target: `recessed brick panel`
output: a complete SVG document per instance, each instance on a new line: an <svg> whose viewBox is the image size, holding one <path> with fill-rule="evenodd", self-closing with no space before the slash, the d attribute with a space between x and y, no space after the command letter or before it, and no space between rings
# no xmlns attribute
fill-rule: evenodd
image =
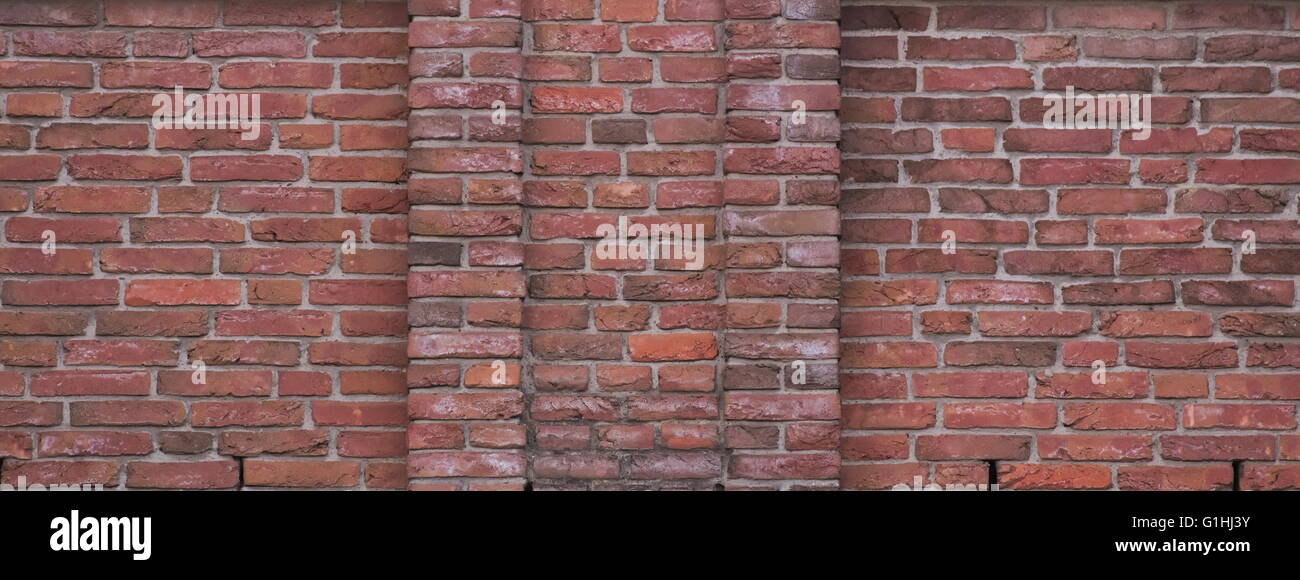
<svg viewBox="0 0 1300 580"><path fill-rule="evenodd" d="M1 32L14 48L4 56L4 118L0 126L0 192L4 238L0 245L0 440L0 480L51 483L65 478L127 489L337 488L405 489L406 252L406 8L404 2L301 2L74 0L55 3L20 1L0 5ZM151 127L153 94L195 90L261 94L259 137L242 140L236 131ZM206 364L206 381L192 381L193 363ZM41 253L52 232L55 254Z"/></svg>
<svg viewBox="0 0 1300 580"><path fill-rule="evenodd" d="M1128 6L1065 2L994 4L929 2L882 5L853 1L843 5L842 230L841 368L844 405L841 483L844 489L879 489L913 483L996 483L1005 489L1268 489L1289 487L1287 453L1296 412L1289 389L1293 333L1287 330L1295 304L1293 268L1286 266L1295 199L1287 190L1298 178L1287 156L1291 101L1284 45L1293 40L1294 7L1244 3L1157 3ZM1114 128L1053 129L1044 127L1045 97L1068 87L1080 92L1150 94L1155 124L1147 140Z"/></svg>

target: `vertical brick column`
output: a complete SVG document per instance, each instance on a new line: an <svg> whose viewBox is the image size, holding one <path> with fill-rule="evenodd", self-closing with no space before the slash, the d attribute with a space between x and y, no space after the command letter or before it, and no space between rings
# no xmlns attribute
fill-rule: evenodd
<svg viewBox="0 0 1300 580"><path fill-rule="evenodd" d="M528 33L524 64L528 91L524 136L529 158L524 192L529 211L525 260L530 286L524 314L530 362L526 380L533 456L531 473L540 489L710 489L723 473L719 445L718 332L722 316L716 219L722 189L718 144L724 137L719 88L725 77L720 36L720 1L602 0L599 5L591 0L526 0L523 4ZM708 239L701 269L690 270L684 260L598 255L599 226L617 226L621 217L639 226L700 226Z"/></svg>
<svg viewBox="0 0 1300 580"><path fill-rule="evenodd" d="M726 88L727 132L724 167L727 176L723 228L726 237L725 398L726 443L731 453L726 476L728 489L820 489L836 487L839 473L838 323L839 270L838 151L839 128L835 113L839 104L839 0L726 1L727 66L731 79Z"/></svg>
<svg viewBox="0 0 1300 580"><path fill-rule="evenodd" d="M410 418L408 463L412 489L523 489L525 476L523 398L520 386L520 360L525 350L521 333L524 253L519 237L523 226L520 132L522 30L517 3L482 0L459 1L411 0L410 47L410 172L410 320L408 385Z"/></svg>
<svg viewBox="0 0 1300 580"><path fill-rule="evenodd" d="M841 311L843 427L841 484L843 489L883 489L902 482L911 486L914 475L928 479L928 468L909 460L911 440L907 431L933 427L936 406L930 401L908 401L907 368L935 366L936 350L928 335L969 329L969 313L926 311L918 315L924 326L917 337L914 309L936 303L939 283L931 276L902 279L882 278L882 243L911 243L910 214L930 210L930 193L923 187L899 186L898 155L933 151L933 138L929 131L896 133L893 128L898 121L896 92L917 90L916 71L900 62L900 36L927 29L932 15L930 6L862 6L847 2L842 7L842 144L842 288ZM960 268L961 255L946 259L933 247L904 250L888 247L883 252L887 257L909 252L922 269L945 272L949 261Z"/></svg>

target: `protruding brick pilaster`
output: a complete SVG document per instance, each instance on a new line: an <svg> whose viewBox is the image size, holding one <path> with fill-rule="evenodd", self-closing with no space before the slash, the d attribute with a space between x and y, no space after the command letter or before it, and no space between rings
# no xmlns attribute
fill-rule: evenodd
<svg viewBox="0 0 1300 580"><path fill-rule="evenodd" d="M520 364L525 348L521 331L525 287L521 233L523 224L521 172L523 168L519 111L524 97L520 79L523 31L517 7L505 2L446 2L411 0L410 107L410 259L409 292L412 330L409 339L409 469L412 489L524 489L526 468Z"/></svg>
<svg viewBox="0 0 1300 580"><path fill-rule="evenodd" d="M722 228L727 242L724 424L729 455L726 478L728 489L820 489L837 487L839 474L838 325L839 268L838 149L839 65L838 0L785 0L781 2L726 2L726 41L729 82L726 88L727 131L723 168L727 176Z"/></svg>

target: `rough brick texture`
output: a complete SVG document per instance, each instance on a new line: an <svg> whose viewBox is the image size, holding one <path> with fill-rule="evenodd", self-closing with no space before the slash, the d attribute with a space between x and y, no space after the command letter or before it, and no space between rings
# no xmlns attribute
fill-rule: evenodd
<svg viewBox="0 0 1300 580"><path fill-rule="evenodd" d="M838 477L835 306L838 289L837 129L837 2L797 0L786 2L536 0L519 3L469 2L467 12L428 2L413 11L411 195L411 487L421 489L689 489L835 486ZM622 218L636 224L699 227L706 239L701 269L693 269L681 259L602 256L597 250L598 229ZM788 376L796 359L807 365L809 380L794 384ZM805 101L809 120L791 123L793 102Z"/></svg>
<svg viewBox="0 0 1300 580"><path fill-rule="evenodd" d="M98 483L110 488L252 488L319 487L378 489L405 488L405 290L406 13L405 2L267 1L17 0L0 4L0 28L7 50L0 64L4 117L0 125L0 365L0 477L6 483ZM261 93L262 134L250 141L226 130L151 129L152 96L180 85L193 92L238 91ZM206 382L191 381L194 361L206 364ZM41 254L46 231L54 233L54 255Z"/></svg>
<svg viewBox="0 0 1300 580"><path fill-rule="evenodd" d="M1291 3L740 0L9 0L0 7L0 481L100 483L113 488L314 488L452 490L587 489L884 489L902 483L997 483L1007 489L1268 489L1300 487L1299 348L1294 289L1300 107L1300 8ZM253 91L263 96L260 137L243 141L230 131L151 128L152 95L181 86L191 92ZM1075 91L1152 94L1156 126L1146 141L1118 129L1044 129L1044 95ZM677 257L606 256L599 251L600 227L627 224L700 227L706 240L700 269ZM206 364L206 383L191 381L194 361ZM41 252L53 231L56 253Z"/></svg>
<svg viewBox="0 0 1300 580"><path fill-rule="evenodd" d="M1296 398L1300 398L1294 285L1296 229L1295 97L1300 16L1295 3L1089 3L846 3L843 9L843 294L841 309L844 489L878 489L905 482L989 483L990 461L1004 489L1273 489L1297 487ZM1068 87L1084 92L1152 94L1156 126L1147 141L1110 129L1045 130L1041 97ZM956 253L943 254L944 231L955 235ZM1094 364L1105 365L1106 379L1094 382Z"/></svg>

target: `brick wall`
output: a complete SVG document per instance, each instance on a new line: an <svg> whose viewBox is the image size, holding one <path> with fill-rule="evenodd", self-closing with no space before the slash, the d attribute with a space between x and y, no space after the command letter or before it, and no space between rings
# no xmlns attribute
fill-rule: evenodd
<svg viewBox="0 0 1300 580"><path fill-rule="evenodd" d="M521 123L518 112L522 103L522 26L517 2L478 2L464 10L461 2L412 2L410 87L411 182L410 245L412 270L409 281L411 316L409 387L409 470L413 489L522 489L526 468L521 363L525 348L521 331L525 280L522 270L524 251L520 238L523 222ZM474 478L472 485L453 478Z"/></svg>
<svg viewBox="0 0 1300 580"><path fill-rule="evenodd" d="M1294 283L1298 240L1294 184L1300 181L1294 125L1300 121L1297 95L1300 13L1294 3L1023 3L973 6L954 3L848 3L843 15L844 285L842 304L843 487L877 489L919 477L939 483L997 483L1009 489L1266 489L1296 487L1300 471L1294 398L1300 397ZM1069 86L1079 91L1152 94L1155 129L1146 141L1109 129L1045 130L1041 97ZM944 231L956 234L956 254L941 252ZM1106 367L1106 381L1092 381L1096 360ZM1254 254L1242 244L1249 229L1256 237Z"/></svg>
<svg viewBox="0 0 1300 580"><path fill-rule="evenodd" d="M420 3L411 27L412 63L412 251L411 420L411 473L418 488L663 489L763 488L834 485L838 472L835 380L838 211L834 209L838 152L822 143L838 140L836 67L836 1L759 2L604 0L541 0L521 3ZM597 230L622 218L633 224L701 226L707 240L702 269L691 269L685 260L600 256ZM789 112L796 100L806 101L810 121L791 126ZM799 358L812 379L797 385L783 377ZM490 380L495 363L503 380Z"/></svg>
<svg viewBox="0 0 1300 580"><path fill-rule="evenodd" d="M1300 450L1295 421L1300 344L1294 294L1298 139L1300 8L1291 3L875 2L824 0L14 0L0 7L0 480L132 488L579 489L882 489L904 482L991 483L1015 489L1251 489L1296 487ZM262 95L261 136L247 141L226 130L151 129L152 96L181 85L191 92L251 91ZM1080 91L1151 94L1157 126L1146 141L1113 129L1044 129L1044 95L1070 87ZM702 226L704 262L601 255L599 227L628 223ZM194 361L206 364L206 383L191 381Z"/></svg>
<svg viewBox="0 0 1300 580"><path fill-rule="evenodd" d="M0 33L6 42L0 73L4 111L0 141L0 304L0 477L4 482L91 483L130 488L338 487L368 489L405 488L405 222L406 10L403 2L267 1L21 1L0 3ZM151 129L152 96L181 85L188 91L260 92L262 124L258 138L246 141L230 130ZM192 381L194 361L206 364L206 382ZM54 255L41 253L47 230L54 233ZM356 242L356 252L344 253L347 231Z"/></svg>

